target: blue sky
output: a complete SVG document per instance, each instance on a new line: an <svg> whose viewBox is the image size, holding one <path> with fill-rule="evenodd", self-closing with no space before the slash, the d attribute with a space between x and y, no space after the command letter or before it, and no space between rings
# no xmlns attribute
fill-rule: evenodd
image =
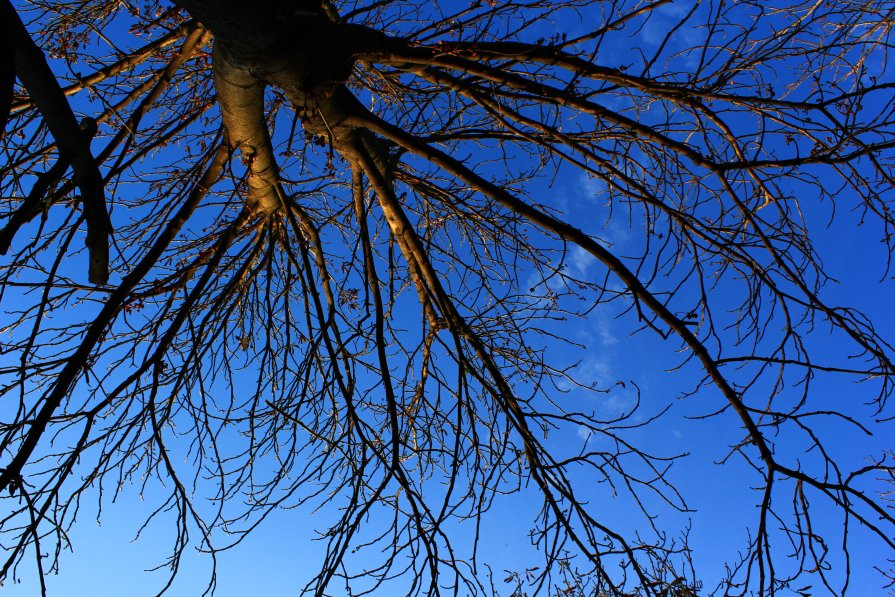
<svg viewBox="0 0 895 597"><path fill-rule="evenodd" d="M674 477L681 483L692 514L662 512L660 521L670 533L691 524L690 541L696 552L696 569L708 581L719 579L720 567L742 548L743 530L754 522L757 493L748 489L748 472L735 459L721 467L711 464L725 455L724 444L740 435L735 422L726 416L709 423L684 419L681 415L707 412L717 407L719 396L710 389L680 401L676 396L694 383L695 369L667 372L681 360L662 340L646 332L630 337L630 318L616 318L617 312L597 310L584 320L557 324L557 330L588 346L584 353L567 348L558 358L570 363L578 360L580 373L606 386L627 381L627 388L616 387L603 399L586 396L598 413L614 416L632 405L635 397L629 380L639 380L644 413L675 403L664 423L630 436L640 445L666 453L690 452L693 456L674 465ZM47 579L50 595L144 595L153 595L165 580L165 572L143 573L146 568L163 561L172 538L163 517L143 531L139 541L131 541L152 506L152 490L141 500L135 487L126 487L116 502L105 504L101 524L96 522L95 503L85 499L80 518L71 535L74 551L62 557L62 572ZM218 555L218 596L294 594L315 571L324 545L315 539L315 530L323 527L321 515L303 509L277 513L236 548ZM831 292L851 299L874 318L882 332L895 326L881 296L879 267L854 267L854 263L879 263L881 246L871 235L853 234L854 228L846 227L819 232L833 249L827 262L831 272L849 280L848 288L832 287ZM531 488L519 495L501 498L483 520L480 560L491 565L500 581L504 572L540 564L537 554L528 548L527 527L519 522L535 516ZM883 579L870 566L885 566L885 552L880 544L864 537L853 543L852 595L882 595ZM593 489L586 493L619 528L642 528L643 520L631 513L629 500L611 497L606 485L594 482ZM184 597L199 594L207 584L210 567L207 555L188 556L170 594ZM558 201L567 201L576 212L597 201L591 181L571 175L553 189ZM815 398L823 402L850 399L854 384L829 382L816 389ZM633 231L611 220L602 235L611 239L621 251L632 241ZM25 564L22 584L4 586L4 595L35 595L36 585ZM889 447L885 434L863 442L856 435L845 434L855 451ZM601 441L583 432L554 438L559 448ZM597 269L595 263L571 256L568 265L582 275Z"/></svg>
<svg viewBox="0 0 895 597"><path fill-rule="evenodd" d="M689 527L697 571L711 589L723 573L722 567L745 546L746 528L755 525L757 493L749 488L759 481L736 456L719 467L729 445L743 434L729 412L703 422L686 418L708 414L723 405L717 391L710 387L684 398L702 375L693 362L680 367L684 358L675 339L664 340L648 330L631 335L638 324L625 299L591 311L586 317L548 323L547 330L573 342L544 344L554 363L572 366L583 383L596 383L608 393L588 394L567 386L556 390L558 398L609 419L631 410L639 393L641 408L631 419L636 424L671 404L671 410L655 425L625 432L625 438L660 455L692 454L674 465L672 474L693 513L677 513L655 505L660 513L659 526L673 535ZM127 484L114 502L106 500L99 524L94 499L85 499L70 537L74 551L63 555L61 572L46 579L50 595L154 595L167 579L164 571L142 572L163 562L171 543L170 516L163 515L133 539L161 492L152 481L142 497L136 484ZM336 514L309 506L275 513L239 546L218 555L217 596L251 595L294 595L316 571L325 547L316 535ZM830 225L831 203L820 203L800 196L806 221L829 273L840 282L828 284L823 294L831 303L855 306L868 315L883 338L895 337L895 321L889 308L893 294L884 266L888 252L873 221L858 229L859 214L849 210L855 201L845 196ZM643 215L617 206L610 213L606 186L564 166L555 180L532 183L526 189L625 256L642 251ZM538 554L528 546L527 526L537 513L536 488L524 486L518 494L500 497L482 520L478 562L492 565L499 588L506 569L519 570L541 563ZM574 475L583 495L615 528L629 532L646 529L646 523L622 492L616 498L610 486L582 470ZM851 595L882 595L884 579L871 568L886 565L888 555L881 543L855 529L853 533ZM892 423L881 424L875 437L866 438L842 426L823 423L819 427L845 459L855 462L891 446ZM866 401L871 382L861 385L833 376L819 376L812 388L812 402L833 407ZM190 549L170 593L179 596L199 595L209 582L209 558ZM667 28L685 13L686 3L676 2L661 9L629 43L655 48ZM599 448L606 439L569 425L551 434L546 443L560 453ZM602 279L603 269L583 252L573 247L564 258L564 272L582 279ZM3 596L36 595L37 585L30 562L26 560L18 574L23 583L3 586ZM810 342L818 357L842 357L842 337L818 334ZM535 271L521 271L518 284L535 288L532 294L564 291L559 277L542 283ZM675 53L698 41L698 34L687 28L665 52L685 66L691 55ZM586 13L578 21L566 14L555 28L573 35L590 29ZM628 62L620 41L616 47L609 42L600 52L612 64ZM835 528L841 518L820 504L816 524ZM467 522L454 528L458 545L462 547L472 531ZM722 283L714 297L722 307L734 301L723 294L734 287ZM375 561L376 554L360 554L358 562ZM793 184L792 193L803 193L806 188ZM671 279L657 282L671 287ZM560 300L579 301L574 295Z"/></svg>

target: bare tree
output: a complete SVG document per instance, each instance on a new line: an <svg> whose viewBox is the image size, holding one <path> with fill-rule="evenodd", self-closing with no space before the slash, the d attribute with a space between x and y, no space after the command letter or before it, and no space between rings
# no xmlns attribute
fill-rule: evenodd
<svg viewBox="0 0 895 597"><path fill-rule="evenodd" d="M888 53L895 8L883 1L735 2L477 0L470 2L365 1L2 0L0 96L3 136L0 296L5 311L0 361L1 577L12 578L23 559L42 577L57 568L83 497L106 500L132 485L159 499L154 517L176 516L169 566L172 580L189 545L215 553L238 543L276 509L327 503L337 521L325 530L327 553L305 591L317 595L389 591L409 594L491 594L486 557L452 534L464 520L475 524L501 495L530 486L542 502L530 536L543 562L507 578L517 592L575 595L693 595L699 588L688 544L662 527L664 509L685 511L693 488L675 483L676 450L650 451L630 439L644 428L666 425L677 398L699 402L706 427L730 425L737 438L716 457L749 465L742 490L757 489L757 509L717 592L770 594L811 584L838 595L848 586L850 546L869 537L895 548L891 454L844 455L836 440L849 430L881 433L895 376L892 346L862 313L831 300L816 212L847 226L856 209L867 234L892 249L895 106ZM595 384L557 357L568 324L608 312L679 357L677 377L698 380L687 390L606 418L580 397L621 391ZM603 189L604 211L567 210L551 196L551 180L578 171ZM643 514L644 533L619 531L588 493L594 479L606 482ZM637 239L623 253L599 235L606 217L625 219ZM834 401L818 387L839 378L862 382ZM597 439L575 446L555 440L581 430ZM577 254L599 264L583 273L566 265ZM355 566L356 549L379 557L374 568Z"/></svg>

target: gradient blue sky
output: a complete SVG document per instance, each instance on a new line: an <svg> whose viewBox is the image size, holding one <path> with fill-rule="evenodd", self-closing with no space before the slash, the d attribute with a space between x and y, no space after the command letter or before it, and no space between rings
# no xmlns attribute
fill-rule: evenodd
<svg viewBox="0 0 895 597"><path fill-rule="evenodd" d="M629 435L646 448L669 454L687 452L693 455L676 465L673 473L694 513L663 512L659 524L672 533L691 525L690 543L696 552L696 569L711 588L721 575L724 562L732 560L745 545L745 527L754 525L759 494L747 488L756 481L737 458L722 466L713 464L725 455L725 446L739 437L739 429L729 414L703 422L685 418L716 410L721 399L711 388L679 401L680 394L693 386L700 372L692 366L669 372L681 362L674 341L665 341L650 332L629 335L636 324L632 316L609 309L597 309L584 320L556 323L555 331L589 347L586 351L560 345L551 348L551 356L566 364L578 363L579 374L612 389L603 402L591 397L593 410L606 416L618 414L633 405L634 395L630 380L639 380L644 416L673 401L674 406L662 424ZM50 596L153 596L167 579L164 571L145 573L146 568L162 563L173 535L163 516L144 530L139 541L131 540L153 507L151 490L141 499L136 487L126 487L115 503L105 503L99 525L95 502L84 499L79 519L71 534L73 552L62 555L62 572L46 579ZM306 509L276 513L236 548L218 555L217 596L296 595L314 573L325 544L315 540L315 530L324 527L322 515ZM892 314L892 281L885 278L886 249L872 223L858 229L859 215L839 207L836 220L828 227L831 205L815 205L806 216L830 275L842 282L829 284L825 292L829 302L853 305L868 314L884 338L895 338L895 318ZM531 488L500 500L483 520L480 562L492 564L499 588L505 568L517 570L540 564L525 535L536 508ZM558 207L582 220L581 226L608 240L620 254L638 250L640 229L619 210L613 218L607 214L603 187L570 169L562 172L554 184L537 189ZM872 567L886 567L889 556L881 542L854 531L851 594L859 596L883 595L885 581ZM589 496L618 529L643 529L643 520L630 511L630 502L616 497L594 480ZM195 553L184 561L181 573L168 594L179 597L199 595L207 584L210 567L207 556ZM841 435L835 447L847 455L861 456L892 447L893 424L871 439L832 427L826 432ZM825 379L814 386L814 398L821 404L863 399L861 389L850 380ZM643 28L636 39L646 47L654 46L686 4L677 1ZM39 592L29 560L19 570L20 585L8 583L1 589L4 597L32 596ZM598 266L582 253L571 251L566 266L582 277L599 275ZM599 440L583 432L550 438L561 451ZM586 15L578 22L563 23L559 29L572 35L589 29ZM839 525L836 514L820 509L819 525ZM684 48L693 38L684 34L668 52ZM469 529L459 528L458 537L469 534ZM818 353L827 350L819 340Z"/></svg>

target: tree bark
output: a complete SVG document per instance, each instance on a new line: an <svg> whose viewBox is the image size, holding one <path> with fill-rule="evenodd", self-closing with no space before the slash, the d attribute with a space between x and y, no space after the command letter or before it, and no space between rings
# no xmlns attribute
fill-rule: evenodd
<svg viewBox="0 0 895 597"><path fill-rule="evenodd" d="M112 230L104 194L104 183L97 163L90 150L90 142L93 135L87 129L96 128L79 124L43 53L31 38L15 9L8 0L1 0L0 5L0 17L11 33L15 62L15 73L28 91L44 120L59 148L60 163L70 163L74 173L74 179L81 193L81 201L87 228L86 246L89 252L89 279L91 283L104 284L109 278L109 236Z"/></svg>
<svg viewBox="0 0 895 597"><path fill-rule="evenodd" d="M231 149L241 151L249 169L247 201L252 209L269 213L279 208L275 185L278 179L278 172L264 116L263 94L266 84L274 85L282 90L299 115L305 133L329 145L352 163L356 161L353 148L358 133L369 114L345 85L353 69L355 54L381 45L388 36L362 26L337 22L332 12L320 4L303 0L297 3L274 0L249 5L231 0L212 2L197 0L177 0L176 4L182 7L214 33L213 66L221 110ZM363 140L376 162L384 168L388 162L382 145Z"/></svg>

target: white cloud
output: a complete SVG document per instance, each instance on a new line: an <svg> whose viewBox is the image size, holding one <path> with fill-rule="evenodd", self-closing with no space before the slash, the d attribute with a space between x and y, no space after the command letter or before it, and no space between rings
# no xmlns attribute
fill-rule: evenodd
<svg viewBox="0 0 895 597"><path fill-rule="evenodd" d="M618 343L618 339L612 329L611 322L601 316L595 318L594 325L601 342L603 346L611 346Z"/></svg>
<svg viewBox="0 0 895 597"><path fill-rule="evenodd" d="M574 276L579 277L585 277L590 267L597 261L590 253L575 244L569 252L570 273Z"/></svg>
<svg viewBox="0 0 895 597"><path fill-rule="evenodd" d="M590 174L584 172L579 174L578 181L578 191L584 195L590 202L594 202L598 198L607 193L608 189L606 182Z"/></svg>
<svg viewBox="0 0 895 597"><path fill-rule="evenodd" d="M607 397L599 403L601 416L609 418L619 417L624 414L629 414L636 403L636 397L633 391L617 386L610 391Z"/></svg>
<svg viewBox="0 0 895 597"><path fill-rule="evenodd" d="M577 428L577 434L580 439L586 444L591 437L592 433L588 428L580 424Z"/></svg>
<svg viewBox="0 0 895 597"><path fill-rule="evenodd" d="M614 384L617 380L613 378L612 371L608 361L605 357L588 354L576 368L576 375L581 383L585 384L589 384L593 383L601 387L606 388Z"/></svg>

